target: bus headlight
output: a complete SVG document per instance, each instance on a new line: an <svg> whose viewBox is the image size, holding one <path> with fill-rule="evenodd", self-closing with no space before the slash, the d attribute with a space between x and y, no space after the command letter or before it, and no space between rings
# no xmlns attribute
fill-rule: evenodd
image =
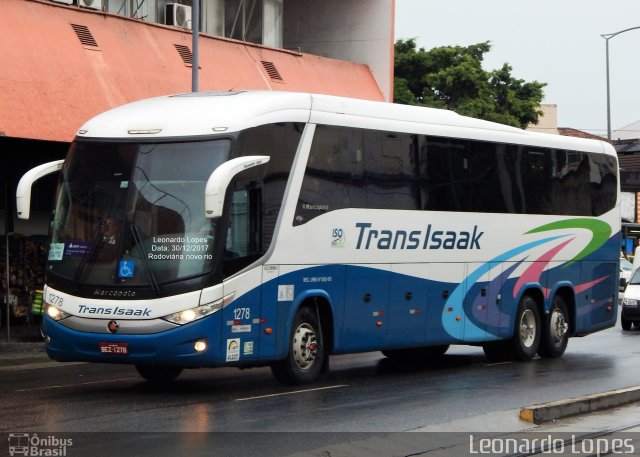
<svg viewBox="0 0 640 457"><path fill-rule="evenodd" d="M168 321L176 324L183 325L195 321L212 314L222 309L223 303L222 299L212 303L203 305L168 315L163 318Z"/></svg>
<svg viewBox="0 0 640 457"><path fill-rule="evenodd" d="M56 321L59 321L68 317L71 316L71 315L63 311L59 308L53 305L46 303L45 304L45 313L51 318Z"/></svg>

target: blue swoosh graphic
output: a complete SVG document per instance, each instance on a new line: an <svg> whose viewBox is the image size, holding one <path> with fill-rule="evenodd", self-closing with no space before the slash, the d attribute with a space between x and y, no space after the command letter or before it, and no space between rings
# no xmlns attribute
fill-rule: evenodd
<svg viewBox="0 0 640 457"><path fill-rule="evenodd" d="M466 296L469 291L478 280L492 269L492 264L506 261L521 253L545 243L561 238L566 237L571 235L559 235L531 242L503 253L478 268L456 287L447 300L445 304L445 309L450 307L455 310L459 307L463 309L463 303ZM445 312L442 316L442 323L443 327L448 334L455 338L459 338L460 328L460 322L456 321L455 316L460 313L453 312L449 313ZM464 319L464 335L465 339L481 338L486 332L474 324L471 319Z"/></svg>

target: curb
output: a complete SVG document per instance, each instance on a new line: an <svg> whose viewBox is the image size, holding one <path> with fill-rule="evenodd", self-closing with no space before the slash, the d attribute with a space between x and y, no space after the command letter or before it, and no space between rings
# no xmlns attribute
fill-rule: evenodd
<svg viewBox="0 0 640 457"><path fill-rule="evenodd" d="M520 418L526 421L531 422L537 425L562 418L580 414L594 412L634 402L640 401L640 386L626 388L563 400L525 407L520 410Z"/></svg>

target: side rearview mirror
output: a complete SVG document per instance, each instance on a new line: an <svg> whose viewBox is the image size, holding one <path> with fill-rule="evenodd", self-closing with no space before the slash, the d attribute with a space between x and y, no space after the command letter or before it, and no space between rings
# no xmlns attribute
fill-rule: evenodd
<svg viewBox="0 0 640 457"><path fill-rule="evenodd" d="M247 169L257 166L265 164L270 160L270 156L247 156L240 157L227 161L215 169L208 179L205 190L205 217L211 219L222 216L226 190L232 179L239 173Z"/></svg>
<svg viewBox="0 0 640 457"><path fill-rule="evenodd" d="M64 161L63 159L46 163L38 166L28 171L21 177L16 190L16 207L18 219L29 219L30 215L30 205L31 189L34 182L43 177L52 173L60 171L62 168Z"/></svg>

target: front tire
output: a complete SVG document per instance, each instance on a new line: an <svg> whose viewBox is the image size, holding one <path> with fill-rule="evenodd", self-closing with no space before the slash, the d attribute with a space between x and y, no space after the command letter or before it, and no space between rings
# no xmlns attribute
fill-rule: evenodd
<svg viewBox="0 0 640 457"><path fill-rule="evenodd" d="M545 321L542 333L542 338L538 352L541 357L548 358L557 358L563 355L567 347L569 336L569 318L566 304L561 296L557 295L554 297L551 310Z"/></svg>
<svg viewBox="0 0 640 457"><path fill-rule="evenodd" d="M623 316L621 316L621 326L623 330L630 330L633 322L627 319Z"/></svg>
<svg viewBox="0 0 640 457"><path fill-rule="evenodd" d="M150 365L136 364L135 367L139 374L149 382L161 384L170 382L176 379L184 369L182 367L158 365Z"/></svg>
<svg viewBox="0 0 640 457"><path fill-rule="evenodd" d="M316 380L322 372L327 357L324 346L324 338L321 332L317 314L315 308L303 307L298 310L295 318L286 358L271 365L272 372L278 381L287 385L297 385L310 383Z"/></svg>

